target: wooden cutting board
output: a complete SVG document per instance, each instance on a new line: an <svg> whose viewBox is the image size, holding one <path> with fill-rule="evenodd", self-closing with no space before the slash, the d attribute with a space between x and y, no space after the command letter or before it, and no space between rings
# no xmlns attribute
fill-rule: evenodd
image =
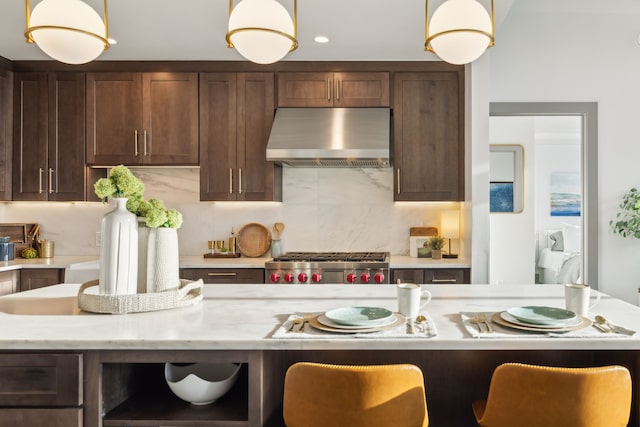
<svg viewBox="0 0 640 427"><path fill-rule="evenodd" d="M246 257L259 257L265 254L270 248L272 239L269 230L263 225L259 223L248 223L241 227L237 234L236 244L239 252Z"/></svg>

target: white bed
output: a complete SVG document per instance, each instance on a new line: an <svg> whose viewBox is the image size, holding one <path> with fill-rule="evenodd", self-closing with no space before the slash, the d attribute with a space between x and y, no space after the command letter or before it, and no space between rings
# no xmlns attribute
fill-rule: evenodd
<svg viewBox="0 0 640 427"><path fill-rule="evenodd" d="M537 283L550 284L581 283L581 279L582 257L580 251L580 228L569 224L563 224L562 229L556 229L544 230L539 232L537 242L536 261Z"/></svg>

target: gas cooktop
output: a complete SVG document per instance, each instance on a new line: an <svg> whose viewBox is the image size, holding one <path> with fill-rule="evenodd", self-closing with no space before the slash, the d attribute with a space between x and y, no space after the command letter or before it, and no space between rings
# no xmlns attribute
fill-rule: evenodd
<svg viewBox="0 0 640 427"><path fill-rule="evenodd" d="M274 261L285 262L327 262L331 261L342 262L384 262L388 257L388 252L288 252L278 257L274 258Z"/></svg>

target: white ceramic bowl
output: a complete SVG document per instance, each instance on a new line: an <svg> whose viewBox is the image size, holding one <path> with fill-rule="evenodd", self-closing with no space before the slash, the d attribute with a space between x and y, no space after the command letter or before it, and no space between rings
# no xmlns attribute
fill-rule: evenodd
<svg viewBox="0 0 640 427"><path fill-rule="evenodd" d="M180 398L195 405L206 405L214 402L228 392L233 386L237 380L238 374L242 365L231 363L197 363L186 365L167 363L165 365L165 378L170 388L174 394Z"/></svg>

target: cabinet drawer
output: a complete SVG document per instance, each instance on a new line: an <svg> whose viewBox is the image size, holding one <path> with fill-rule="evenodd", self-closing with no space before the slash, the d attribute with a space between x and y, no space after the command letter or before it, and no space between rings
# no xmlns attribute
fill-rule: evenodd
<svg viewBox="0 0 640 427"><path fill-rule="evenodd" d="M6 354L0 355L0 406L34 407L39 406L80 406L83 402L82 386L83 382L83 360L81 354L37 354ZM47 423L39 425L53 425Z"/></svg>
<svg viewBox="0 0 640 427"><path fill-rule="evenodd" d="M436 284L461 284L466 283L465 278L465 269L432 269L430 270L425 270L424 275L425 283Z"/></svg>
<svg viewBox="0 0 640 427"><path fill-rule="evenodd" d="M51 409L20 409L12 408L10 409L0 409L0 425L4 426L21 427L47 426L64 427L82 427L83 410L79 408Z"/></svg>
<svg viewBox="0 0 640 427"><path fill-rule="evenodd" d="M192 268L194 269L182 269L181 276L183 278L193 280L203 279L204 283L209 284L260 284L264 283L264 269L206 269Z"/></svg>

